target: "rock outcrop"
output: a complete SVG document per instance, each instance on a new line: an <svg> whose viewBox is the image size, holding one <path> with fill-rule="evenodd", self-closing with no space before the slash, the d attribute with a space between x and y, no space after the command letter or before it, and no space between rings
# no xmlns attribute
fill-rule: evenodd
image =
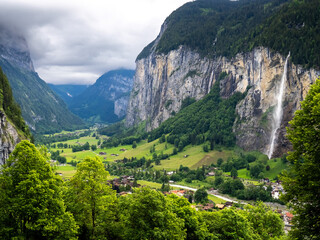
<svg viewBox="0 0 320 240"><path fill-rule="evenodd" d="M4 164L10 153L13 151L16 144L20 142L21 138L18 133L14 126L8 121L7 120L5 115L0 109L0 165Z"/></svg>
<svg viewBox="0 0 320 240"><path fill-rule="evenodd" d="M236 110L239 115L234 124L234 129L237 139L237 144L247 150L258 150L266 153L269 147L272 119L272 112L276 102L276 96L283 72L286 57L262 47L255 49L251 52L237 55L230 59L223 57L218 57L214 59L202 58L199 54L182 46L176 50L170 51L167 55L158 54L154 51L147 57L137 61L135 80L128 107L126 119L127 126L135 125L142 121L146 121L147 130L151 130L180 110L182 100L188 97L199 99L209 93L212 85L220 78L221 95L226 98L237 92L244 92L248 90L246 97L238 104ZM290 147L285 137L285 128L295 112L300 106L300 101L304 99L310 86L320 74L319 72L312 69L308 70L293 64L289 60L286 87L283 103L283 115L275 155L278 156L287 151Z"/></svg>

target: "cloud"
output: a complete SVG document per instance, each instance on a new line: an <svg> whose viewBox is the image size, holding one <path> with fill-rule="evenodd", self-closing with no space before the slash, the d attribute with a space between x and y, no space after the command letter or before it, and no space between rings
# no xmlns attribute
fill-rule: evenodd
<svg viewBox="0 0 320 240"><path fill-rule="evenodd" d="M105 72L113 69L122 68L134 69L135 65L134 61L141 50L156 37L160 30L160 26L168 15L178 7L187 2L187 0L122 0L116 1L104 0L1 0L0 7L0 23L22 34L27 40L36 71L47 82L60 84L64 83L85 84L93 83L97 78Z"/></svg>

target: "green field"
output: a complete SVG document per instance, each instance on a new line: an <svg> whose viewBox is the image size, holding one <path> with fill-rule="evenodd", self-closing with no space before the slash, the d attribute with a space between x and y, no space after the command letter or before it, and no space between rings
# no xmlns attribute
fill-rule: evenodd
<svg viewBox="0 0 320 240"><path fill-rule="evenodd" d="M221 204L226 203L226 201L213 195L210 195L209 193L208 198L208 199L212 201L216 204Z"/></svg>
<svg viewBox="0 0 320 240"><path fill-rule="evenodd" d="M63 165L65 166L60 165L62 166L57 166L55 170L57 174L58 173L62 174L62 178L66 179L70 179L76 172L76 167L74 167L70 165Z"/></svg>
<svg viewBox="0 0 320 240"><path fill-rule="evenodd" d="M233 155L233 151L229 150L217 151L216 150L208 152L204 152L201 144L196 146L189 146L185 147L184 151L180 152L176 155L170 157L170 159L161 161L161 165L155 166L155 169L164 169L170 171L178 169L181 165L188 167L191 169L197 169L197 168L202 166L203 165L211 165L212 163L216 164L218 158L221 158L225 160ZM184 156L189 155L186 157Z"/></svg>
<svg viewBox="0 0 320 240"><path fill-rule="evenodd" d="M287 165L281 161L281 159L277 158L279 159L271 159L267 161L267 165L271 166L269 171L264 170L264 174L265 178L269 178L271 180L275 179L286 167L287 169ZM250 171L246 169L242 169L238 170L238 177L245 179L252 179L250 176Z"/></svg>

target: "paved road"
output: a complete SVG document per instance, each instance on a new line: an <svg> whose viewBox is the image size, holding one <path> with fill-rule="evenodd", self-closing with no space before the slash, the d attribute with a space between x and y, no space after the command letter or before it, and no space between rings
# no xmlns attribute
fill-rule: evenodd
<svg viewBox="0 0 320 240"><path fill-rule="evenodd" d="M170 185L170 186L180 188L189 190L193 191L197 191L197 189L195 188L193 188L181 185L171 184ZM209 193L208 191L208 194L215 196L229 202L238 202L231 199L215 194Z"/></svg>

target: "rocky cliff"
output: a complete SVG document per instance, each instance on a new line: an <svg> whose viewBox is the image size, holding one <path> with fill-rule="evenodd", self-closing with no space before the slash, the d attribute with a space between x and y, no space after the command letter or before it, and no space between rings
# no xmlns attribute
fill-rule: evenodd
<svg viewBox="0 0 320 240"><path fill-rule="evenodd" d="M13 150L16 144L19 143L21 138L18 133L14 126L8 121L4 113L0 110L0 165L4 164L9 155Z"/></svg>
<svg viewBox="0 0 320 240"><path fill-rule="evenodd" d="M244 54L237 54L234 58L219 57L212 59L202 57L197 53L181 46L176 50L171 51L167 54L158 54L154 51L147 57L137 61L135 80L128 107L126 123L129 127L142 121L146 121L148 130L158 127L160 123L167 119L180 109L182 100L189 97L200 99L208 93L212 85L220 78L221 95L227 98L237 91L244 92L249 89L246 97L237 106L236 110L239 116L234 124L234 131L236 135L238 145L248 150L259 150L267 153L270 143L270 137L272 125L272 115L280 82L284 69L284 65L286 57L271 51L267 48L256 48L252 51ZM320 73L316 71L304 69L300 66L293 64L289 59L283 106L283 115L275 155L279 155L287 150L289 146L284 137L285 133L285 127L295 112L300 106L300 102L306 94L310 86Z"/></svg>

